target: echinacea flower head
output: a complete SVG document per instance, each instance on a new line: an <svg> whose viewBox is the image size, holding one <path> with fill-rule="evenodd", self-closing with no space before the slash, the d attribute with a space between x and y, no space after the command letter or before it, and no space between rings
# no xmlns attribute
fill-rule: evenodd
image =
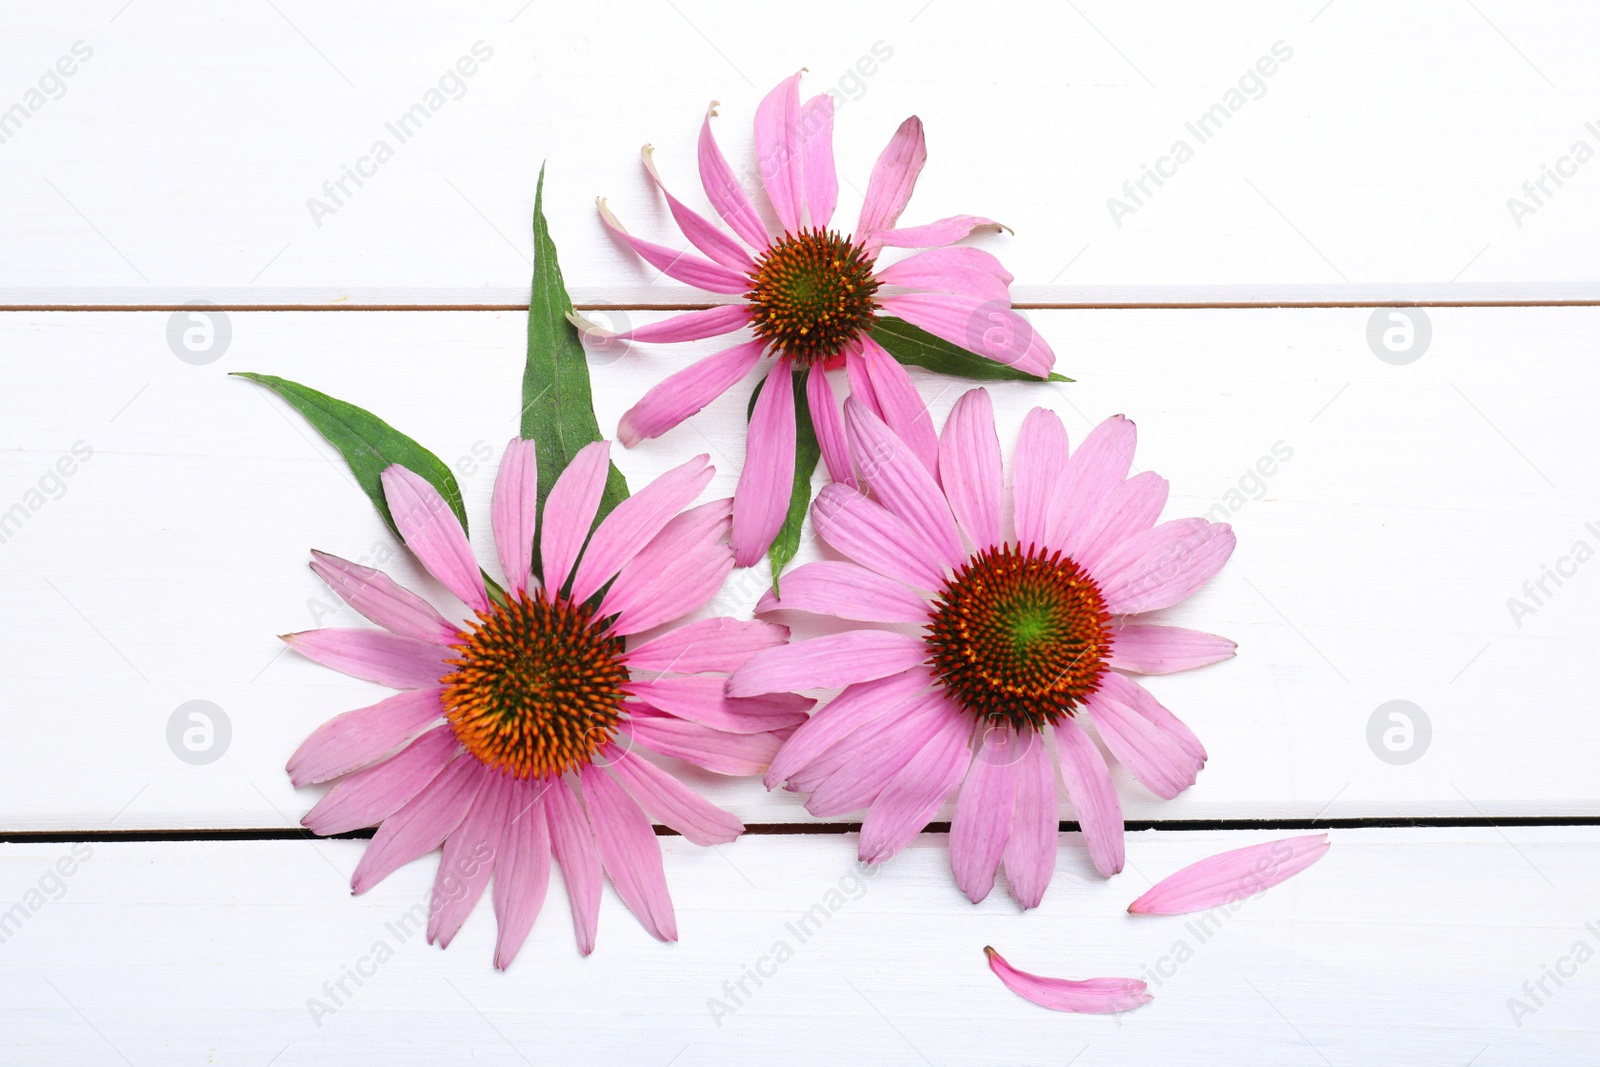
<svg viewBox="0 0 1600 1067"><path fill-rule="evenodd" d="M499 933L494 962L503 969L514 959L541 908L554 859L565 879L580 951L594 948L602 870L653 937L676 940L676 924L651 817L702 845L731 841L744 830L740 822L686 787L645 754L670 755L722 774L759 774L812 702L789 694L741 700L725 695L726 675L751 654L787 641L785 627L718 617L670 627L711 600L732 568L727 500L685 510L714 473L703 455L661 476L594 525L609 466L607 443L588 444L556 480L545 503L539 547L541 582L533 571L538 492L534 442L514 438L506 448L492 498L492 526L505 589L486 583L459 519L428 480L397 464L381 474L386 503L403 540L429 572L471 611L459 624L380 572L316 552L311 567L353 608L384 629L320 629L284 637L301 654L350 675L404 691L377 704L340 715L311 734L287 764L294 785L341 779L302 820L323 836L379 826L351 879L354 892L363 893L405 863L444 845L428 923L428 939L448 946L493 878Z"/></svg>
<svg viewBox="0 0 1600 1067"><path fill-rule="evenodd" d="M1129 675L1171 673L1227 659L1236 646L1224 638L1144 619L1198 591L1227 561L1236 542L1229 526L1196 518L1156 523L1167 499L1168 483L1152 471L1129 475L1135 444L1134 424L1118 415L1100 424L1072 451L1059 418L1044 408L1033 409L1022 426L1013 470L1014 531L1004 531L1002 458L989 395L976 388L957 401L938 443L937 479L877 415L852 397L843 407L850 451L861 474L861 490L838 482L824 488L811 511L820 538L852 561L821 561L794 569L757 612L783 608L878 624L757 652L730 676L729 693L739 696L841 686L843 691L792 734L766 773L766 783L808 793L807 810L824 819L867 808L859 843L861 859L875 863L896 854L956 794L950 842L955 881L974 902L986 897L1003 862L1013 895L1027 908L1038 905L1053 873L1057 831L1057 765L1099 871L1107 877L1123 868L1122 810L1105 760L1085 725L1091 722L1108 749L1147 789L1169 800L1195 781L1207 754L1192 732Z"/></svg>
<svg viewBox="0 0 1600 1067"><path fill-rule="evenodd" d="M606 226L666 276L740 301L688 313L610 337L642 342L677 342L720 336L748 327L754 338L717 352L666 378L622 417L617 435L626 446L665 433L737 383L770 352L777 357L751 415L746 462L736 490L731 535L738 565L750 566L768 549L786 517L795 466L795 374L805 375L806 401L829 477L855 485L838 407L825 374L842 363L853 395L900 434L932 471L938 446L923 403L905 370L870 333L879 315L893 315L960 347L1044 379L1055 363L1051 348L1010 308L1011 274L987 251L952 244L997 222L964 214L909 228L897 227L927 156L922 124L915 116L901 124L875 165L853 234L832 228L839 192L832 147L834 99L824 92L801 104L798 72L770 92L755 112L755 141L762 183L780 230L771 232L715 142L708 112L699 139L699 169L705 194L734 237L666 191L646 146L644 164L693 250L677 250L629 234L601 200L600 213ZM879 261L884 248L917 250L891 264ZM600 332L580 319L580 329Z"/></svg>

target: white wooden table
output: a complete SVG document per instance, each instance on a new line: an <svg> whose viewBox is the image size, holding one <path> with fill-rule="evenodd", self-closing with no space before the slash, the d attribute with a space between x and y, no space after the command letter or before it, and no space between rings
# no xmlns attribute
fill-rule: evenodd
<svg viewBox="0 0 1600 1067"><path fill-rule="evenodd" d="M1248 1064L1592 1064L1600 1061L1600 726L1600 562L1600 431L1600 158L1600 95L1599 10L1581 0L1473 0L1023 4L814 2L765 12L734 2L305 4L302 0L13 0L0 9L0 502L0 684L0 907L25 910L0 933L0 1061L31 1064L609 1063ZM395 939L388 926L427 892L433 864L415 863L361 899L347 893L361 841L303 841L292 832L317 791L291 789L281 765L309 728L377 691L282 652L273 634L352 620L302 564L310 546L377 562L420 584L333 452L284 407L227 372L252 369L297 379L375 410L455 465L474 521L485 523L499 448L516 428L535 173L548 160L547 210L575 300L639 324L698 297L645 268L602 232L591 199L603 193L635 232L664 239L670 223L634 154L648 140L668 183L695 204L693 140L707 100L721 99L724 149L745 158L755 101L802 63L809 91L837 90L842 217L851 217L882 141L911 112L926 121L931 153L908 222L971 211L1007 221L1017 234L977 239L1017 275L1016 294L1076 385L993 387L1005 440L1032 404L1051 403L1075 434L1116 411L1140 422L1140 463L1172 480L1172 515L1227 509L1241 547L1216 582L1170 617L1239 640L1236 661L1151 684L1203 737L1213 758L1193 790L1161 804L1117 772L1131 824L1127 871L1106 884L1069 832L1044 906L1024 915L1001 894L972 907L951 882L944 834L930 833L871 878L857 879L850 826L818 826L791 796L700 775L695 782L760 831L712 851L663 837L683 941L657 945L607 891L596 955L577 957L558 884L516 967L494 973L487 903L448 953ZM1205 854L1327 823L1335 843L1327 859L1212 930L1122 914L1151 881ZM1146 976L1156 1002L1116 1019L1053 1014L1014 998L983 967L986 943L1048 973ZM674 433L619 457L635 480L708 450L720 469L707 498L730 492L743 451L743 397L729 396ZM785 936L785 923L843 885L847 903L730 1017L707 1006ZM595 361L601 427L701 344ZM194 699L220 708L230 731L213 763L187 764L168 747L169 718ZM227 340L209 364L177 359L168 330L199 299ZM1400 699L1427 717L1404 764L1368 739L1374 713ZM1428 346L1409 363L1368 343L1378 305L1397 305ZM308 1005L356 967L374 972L329 1015ZM386 127L434 90L441 105L401 144ZM940 419L963 387L913 372ZM763 578L730 581L721 608L747 610ZM1236 98L1202 143L1185 125ZM439 80L468 55L474 74ZM361 164L385 138L393 158Z"/></svg>

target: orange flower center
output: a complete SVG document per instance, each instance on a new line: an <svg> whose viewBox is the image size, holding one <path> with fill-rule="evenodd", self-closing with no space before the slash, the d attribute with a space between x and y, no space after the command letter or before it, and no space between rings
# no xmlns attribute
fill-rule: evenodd
<svg viewBox="0 0 1600 1067"><path fill-rule="evenodd" d="M939 591L927 636L931 663L946 689L977 717L1019 728L1037 728L1060 721L1098 689L1111 648L1111 620L1098 586L1076 562L1059 554L1008 545L974 555Z"/></svg>
<svg viewBox="0 0 1600 1067"><path fill-rule="evenodd" d="M746 295L755 334L804 365L841 354L848 343L867 331L878 306L874 299L878 284L872 276L872 263L864 249L831 231L805 230L779 239L760 258L752 275L753 285Z"/></svg>
<svg viewBox="0 0 1600 1067"><path fill-rule="evenodd" d="M448 661L455 669L442 678L446 715L460 743L483 763L522 778L561 774L591 762L598 750L614 737L629 673L620 659L624 644L595 623L593 608L558 597L552 602L537 595L517 597L504 605L494 604L457 636L459 657Z"/></svg>

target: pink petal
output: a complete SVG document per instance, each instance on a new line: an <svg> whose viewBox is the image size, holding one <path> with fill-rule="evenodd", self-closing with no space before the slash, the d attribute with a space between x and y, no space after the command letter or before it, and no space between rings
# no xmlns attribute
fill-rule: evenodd
<svg viewBox="0 0 1600 1067"><path fill-rule="evenodd" d="M932 249L907 258L878 271L875 278L882 284L965 295L1005 305L1010 305L1009 286L1014 278L992 254L977 248L958 246Z"/></svg>
<svg viewBox="0 0 1600 1067"><path fill-rule="evenodd" d="M368 619L396 634L438 644L449 644L457 639L457 627L446 620L424 599L405 589L379 571L356 564L324 552L313 550L311 568L321 578L349 605Z"/></svg>
<svg viewBox="0 0 1600 1067"><path fill-rule="evenodd" d="M832 752L817 762L832 766L826 777L812 784L805 806L817 818L832 818L873 805L899 772L933 739L948 734L970 740L972 717L954 705L941 689L926 690L886 713L870 731L863 731L840 746L840 760L831 759Z"/></svg>
<svg viewBox="0 0 1600 1067"><path fill-rule="evenodd" d="M1144 981L1128 978L1096 978L1084 980L1072 980L1044 977L1017 970L990 946L984 948L990 968L1006 987L1025 999L1052 1010L1077 1013L1106 1014L1124 1011L1141 1006L1153 1000Z"/></svg>
<svg viewBox="0 0 1600 1067"><path fill-rule="evenodd" d="M1050 517L1050 532L1054 543L1070 554L1074 553L1087 526L1105 500L1126 478L1135 451L1136 433L1134 423L1119 414L1107 419L1095 427L1072 454L1066 466L1064 478Z"/></svg>
<svg viewBox="0 0 1600 1067"><path fill-rule="evenodd" d="M735 492L731 539L735 552L735 564L740 567L750 567L766 553L785 520L793 489L796 437L795 406L790 363L783 359L770 371L753 410L747 431L746 459Z"/></svg>
<svg viewBox="0 0 1600 1067"><path fill-rule="evenodd" d="M709 455L702 454L663 474L617 505L594 531L573 579L570 595L574 601L586 601L603 587L657 535L675 515L695 499L710 481L716 470L709 465Z"/></svg>
<svg viewBox="0 0 1600 1067"><path fill-rule="evenodd" d="M1026 909L1038 906L1053 876L1059 825L1055 773L1042 735L1034 733L1017 768L1013 822L1003 856L1003 861L1013 897Z"/></svg>
<svg viewBox="0 0 1600 1067"><path fill-rule="evenodd" d="M844 406L847 433L853 454L865 480L881 503L920 535L946 566L959 567L966 559L954 518L945 499L930 470L936 462L931 454L926 464L874 414L850 398Z"/></svg>
<svg viewBox="0 0 1600 1067"><path fill-rule="evenodd" d="M759 360L766 347L765 340L757 339L739 344L704 358L673 374L649 390L619 421L617 435L625 447L633 447L642 440L658 437L702 409L743 378Z"/></svg>
<svg viewBox="0 0 1600 1067"><path fill-rule="evenodd" d="M652 180L666 199L674 219L688 240L699 250L717 263L736 272L747 273L754 269L754 262L742 246L719 230L701 215L682 203L668 191L661 179L653 160L653 149L647 145L642 150L643 163Z"/></svg>
<svg viewBox="0 0 1600 1067"><path fill-rule="evenodd" d="M930 655L923 639L891 631L861 629L834 634L764 650L752 656L728 678L727 689L731 695L743 697L769 693L835 688L896 674L925 662Z"/></svg>
<svg viewBox="0 0 1600 1067"><path fill-rule="evenodd" d="M609 441L598 441L586 445L577 452L564 470L560 472L545 501L541 547L542 573L546 589L552 596L565 587L573 567L593 526L610 468Z"/></svg>
<svg viewBox="0 0 1600 1067"><path fill-rule="evenodd" d="M353 677L400 689L421 689L438 687L441 678L453 669L445 663L455 652L438 644L377 630L354 628L326 628L284 635L280 639L308 658Z"/></svg>
<svg viewBox="0 0 1600 1067"><path fill-rule="evenodd" d="M1048 522L1068 458L1067 436L1058 416L1048 409L1037 407L1030 410L1022 425L1014 456L1014 521L1019 544L1024 548L1055 549L1060 547L1049 539Z"/></svg>
<svg viewBox="0 0 1600 1067"><path fill-rule="evenodd" d="M706 726L732 733L755 733L780 729L804 722L814 701L788 693L747 699L731 698L725 691L725 680L719 675L664 676L654 680L634 679L627 684L627 690L632 696L659 711Z"/></svg>
<svg viewBox="0 0 1600 1067"><path fill-rule="evenodd" d="M1168 674L1212 664L1233 657L1237 643L1225 638L1179 627L1149 624L1124 624L1113 632L1113 645L1109 665L1115 669L1150 675Z"/></svg>
<svg viewBox="0 0 1600 1067"><path fill-rule="evenodd" d="M715 773L733 776L761 774L767 769L782 742L781 738L772 733L732 734L669 716L643 715L634 713L620 732L633 737L639 744L660 755L682 759Z"/></svg>
<svg viewBox="0 0 1600 1067"><path fill-rule="evenodd" d="M939 474L947 500L960 528L978 549L997 547L1001 539L1001 518L1003 502L1003 467L991 400L986 390L978 388L967 392L959 399L949 415L940 441Z"/></svg>
<svg viewBox="0 0 1600 1067"><path fill-rule="evenodd" d="M1093 861L1100 874L1108 878L1122 870L1125 862L1124 822L1120 802L1103 756L1076 719L1068 717L1054 724L1056 746L1064 781Z"/></svg>
<svg viewBox="0 0 1600 1067"><path fill-rule="evenodd" d="M712 804L663 769L648 761L613 745L602 750L601 755L638 804L654 820L673 829L695 844L705 846L726 843L736 839L744 830L743 824L735 817Z"/></svg>
<svg viewBox="0 0 1600 1067"><path fill-rule="evenodd" d="M696 340L725 334L743 327L749 322L749 307L741 302L682 313L657 322L649 323L621 333L612 333L576 314L569 317L587 339L600 343L616 341L635 341L643 343L664 343Z"/></svg>
<svg viewBox="0 0 1600 1067"><path fill-rule="evenodd" d="M626 791L597 766L585 764L580 773L585 802L594 826L595 836L603 866L624 902L653 936L660 941L677 941L675 916L666 883L659 844L648 819Z"/></svg>
<svg viewBox="0 0 1600 1067"><path fill-rule="evenodd" d="M1190 865L1160 881L1128 907L1129 913L1169 915L1190 913L1237 901L1270 888L1301 872L1321 858L1331 845L1325 832L1267 842L1218 854Z"/></svg>
<svg viewBox="0 0 1600 1067"><path fill-rule="evenodd" d="M298 748L289 760L286 768L295 787L326 781L375 762L396 748L410 741L444 716L440 689L435 688L399 693L371 706L344 713L318 727Z"/></svg>
<svg viewBox="0 0 1600 1067"><path fill-rule="evenodd" d="M1169 485L1165 478L1147 470L1126 480L1116 487L1104 498L1091 518L1076 536L1071 555L1083 566L1093 571L1109 551L1122 542L1153 527L1167 501Z"/></svg>
<svg viewBox="0 0 1600 1067"><path fill-rule="evenodd" d="M853 361L859 359L871 381L877 404L873 414L881 410L883 420L891 431L908 445L931 474L937 474L938 441L930 413L905 368L868 335L861 338L860 350L848 358Z"/></svg>
<svg viewBox="0 0 1600 1067"><path fill-rule="evenodd" d="M964 716L948 715L938 719L933 733L917 752L893 777L874 800L863 822L858 845L858 856L864 863L880 863L895 855L922 831L962 780L972 758L972 725Z"/></svg>
<svg viewBox="0 0 1600 1067"><path fill-rule="evenodd" d="M1227 523L1211 523L1198 517L1170 521L1122 542L1097 564L1092 573L1112 614L1137 614L1171 606L1197 592L1220 570L1235 548L1235 536Z"/></svg>
<svg viewBox="0 0 1600 1067"><path fill-rule="evenodd" d="M862 238L873 232L893 227L911 198L917 178L927 158L923 127L919 118L912 116L901 124L877 160L871 175L856 230L857 237Z"/></svg>
<svg viewBox="0 0 1600 1067"><path fill-rule="evenodd" d="M928 602L904 584L852 563L824 561L804 565L783 575L780 599L769 591L757 605L757 614L782 609L804 611L846 619L875 622L923 623L931 613Z"/></svg>
<svg viewBox="0 0 1600 1067"><path fill-rule="evenodd" d="M974 353L1040 378L1045 378L1053 367L1055 357L1047 342L1025 319L1003 304L963 295L919 292L880 297L879 303L884 310Z"/></svg>
<svg viewBox="0 0 1600 1067"><path fill-rule="evenodd" d="M951 866L956 883L974 904L984 900L993 888L994 879L1008 843L1014 819L1017 787L1022 761L1029 746L1043 746L1039 734L1032 732L1020 737L1011 727L990 725L979 729L977 750L961 787L950 831Z"/></svg>
<svg viewBox="0 0 1600 1067"><path fill-rule="evenodd" d="M428 571L469 607L479 611L487 610L488 602L481 572L459 519L435 488L419 475L398 465L390 465L380 476L389 509L402 538Z"/></svg>
<svg viewBox="0 0 1600 1067"><path fill-rule="evenodd" d="M941 587L945 582L943 564L926 539L885 508L848 486L833 483L820 490L812 509L814 530L827 544L864 566L919 589L933 590Z"/></svg>
<svg viewBox="0 0 1600 1067"><path fill-rule="evenodd" d="M535 442L514 437L506 446L496 478L491 507L492 526L498 557L508 583L508 591L515 596L529 587L538 508L538 484Z"/></svg>
<svg viewBox="0 0 1600 1067"><path fill-rule="evenodd" d="M619 635L631 635L679 618L707 603L721 588L733 565L731 549L719 540L727 528L729 502L716 501L677 515L624 567L603 598L599 610L601 616L617 614L612 630Z"/></svg>
<svg viewBox="0 0 1600 1067"><path fill-rule="evenodd" d="M562 870L580 954L588 956L594 949L601 895L601 862L589 816L566 782L557 777L548 779L548 787L541 796L553 855Z"/></svg>
<svg viewBox="0 0 1600 1067"><path fill-rule="evenodd" d="M924 667L885 678L852 685L815 713L790 736L771 763L765 776L765 784L769 791L868 724L877 722L928 689L935 682L932 673Z"/></svg>
<svg viewBox="0 0 1600 1067"><path fill-rule="evenodd" d="M443 726L423 735L391 759L352 774L337 784L302 818L301 823L318 836L328 836L376 825L399 810L438 775L459 749L450 727Z"/></svg>
<svg viewBox="0 0 1600 1067"><path fill-rule="evenodd" d="M838 186L832 143L835 102L830 94L822 93L807 101L800 113L800 138L802 144L804 195L809 227L817 229L827 229L837 204Z"/></svg>
<svg viewBox="0 0 1600 1067"><path fill-rule="evenodd" d="M749 290L751 282L747 275L696 255L686 250L677 250L636 237L629 233L607 206L603 198L598 198L596 203L604 225L630 246L647 262L669 277L710 292L729 294L742 294Z"/></svg>
<svg viewBox="0 0 1600 1067"><path fill-rule="evenodd" d="M884 412L876 393L876 387L862 356L862 345L860 339L847 343L844 353L849 395L880 419L884 419Z"/></svg>
<svg viewBox="0 0 1600 1067"><path fill-rule="evenodd" d="M1193 734L1139 685L1119 675L1107 673L1102 676L1100 690L1090 697L1087 705L1089 712L1111 752L1148 789L1163 799L1171 799L1193 784L1206 759L1205 751Z"/></svg>
<svg viewBox="0 0 1600 1067"><path fill-rule="evenodd" d="M698 142L698 158L701 180L708 198L728 226L754 249L765 250L770 240L766 228L716 143L709 124L717 105L713 102L704 119Z"/></svg>
<svg viewBox="0 0 1600 1067"><path fill-rule="evenodd" d="M702 672L728 672L737 668L754 652L784 644L790 635L787 627L762 621L715 617L678 627L631 649L626 654L626 662L632 670L692 674Z"/></svg>
<svg viewBox="0 0 1600 1067"><path fill-rule="evenodd" d="M462 821L490 772L474 757L467 755L456 759L448 765L396 813L385 819L359 861L351 881L353 893L362 894L402 866L440 846Z"/></svg>
<svg viewBox="0 0 1600 1067"><path fill-rule="evenodd" d="M947 245L965 238L980 229L998 230L1007 229L1004 225L987 218L969 215L957 215L919 226L896 229L885 229L876 231L869 236L867 241L868 247L874 249L884 246L921 249Z"/></svg>
<svg viewBox="0 0 1600 1067"><path fill-rule="evenodd" d="M856 483L846 441L838 403L822 363L815 363L807 373L807 398L813 427L830 480L855 487Z"/></svg>
<svg viewBox="0 0 1600 1067"><path fill-rule="evenodd" d="M798 85L799 72L780 82L758 105L755 118L755 144L762 182L780 223L787 233L800 231L804 192L804 175L801 143L799 139L800 105Z"/></svg>
<svg viewBox="0 0 1600 1067"><path fill-rule="evenodd" d="M494 965L501 970L507 969L518 954L543 904L547 891L551 865L550 838L541 795L547 786L543 780L517 779L509 781L507 815L495 861L493 903L498 925Z"/></svg>
<svg viewBox="0 0 1600 1067"><path fill-rule="evenodd" d="M446 839L435 881L427 936L428 942L448 947L488 885L507 820L507 778L489 772L478 794L461 823Z"/></svg>

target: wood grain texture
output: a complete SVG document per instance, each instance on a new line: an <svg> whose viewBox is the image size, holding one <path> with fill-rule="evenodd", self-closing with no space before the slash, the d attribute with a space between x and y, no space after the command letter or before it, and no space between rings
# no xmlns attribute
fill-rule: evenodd
<svg viewBox="0 0 1600 1067"><path fill-rule="evenodd" d="M1150 687L1200 733L1213 757L1195 789L1160 804L1117 771L1130 819L1596 815L1592 697L1600 678L1592 651L1600 634L1600 563L1575 563L1576 544L1600 545L1594 455L1600 309L1432 309L1430 350L1410 366L1387 365L1367 347L1368 310L1048 311L1032 316L1079 385L992 387L1007 449L1026 410L1042 402L1059 410L1075 442L1099 419L1125 411L1142 430L1137 464L1172 481L1168 515L1208 514L1235 524L1241 547L1216 582L1166 618L1238 639L1239 658L1202 671L1153 680ZM448 603L395 544L332 451L278 400L225 372L247 368L284 375L369 407L456 468L483 563L495 569L486 514L500 449L515 430L524 317L513 313L233 313L231 346L216 363L193 367L168 350L166 313L15 313L0 317L0 338L19 386L0 393L0 506L39 501L0 548L0 609L12 623L0 671L10 707L8 773L0 777L0 829L292 827L317 793L291 790L281 766L314 725L383 694L281 650L275 633L358 622L304 566L312 546L376 564ZM719 468L707 498L731 492L743 453L744 386L665 437L618 455L634 485L704 450ZM627 404L709 343L598 354L593 361L600 425L609 434ZM232 722L231 748L208 767L183 764L168 750L168 718L189 700L213 701ZM1389 700L1411 700L1432 720L1431 746L1409 766L1383 763L1368 746L1368 720ZM810 821L794 796L765 794L758 783L685 773L747 822ZM716 608L737 615L755 604L765 576L751 571L732 578ZM915 374L940 423L965 384ZM45 477L79 441L94 453L67 479ZM824 632L816 621L793 617L800 636ZM820 552L808 536L801 561Z"/></svg>
<svg viewBox="0 0 1600 1067"><path fill-rule="evenodd" d="M789 1063L1124 1065L1170 1063L1279 1067L1339 1065L1588 1065L1600 1050L1596 961L1574 962L1577 944L1598 945L1594 828L1336 831L1329 855L1302 875L1225 913L1135 919L1123 910L1154 879L1207 854L1265 839L1251 833L1138 833L1129 840L1129 871L1109 883L1093 875L1071 835L1043 906L1025 915L999 895L975 907L952 886L944 835L925 835L871 878L856 871L853 836L746 838L714 851L663 840L682 941L654 943L607 888L595 955L578 957L559 877L520 959L504 975L491 970L494 918L485 900L446 953L399 933L432 884L434 860L412 863L365 896L350 898L345 882L363 842L98 843L70 877L46 878L68 845L0 845L0 903L39 892L41 905L13 926L0 950L8 1060L38 1065L202 1062L231 1065L419 1062L745 1064L780 1056ZM1147 975L1155 1001L1122 1017L1049 1013L1008 993L983 965L987 943L1021 967L1060 976ZM1533 1009L1512 1017L1512 997ZM714 1019L712 998L733 1009Z"/></svg>
<svg viewBox="0 0 1600 1067"><path fill-rule="evenodd" d="M853 220L874 159L899 121L914 112L926 121L931 152L908 221L975 212L1010 223L1017 235L984 240L1016 274L1019 300L1095 302L1192 299L1194 289L1275 302L1319 293L1337 299L1600 299L1592 237L1600 220L1600 162L1576 162L1577 141L1600 150L1600 77L1589 55L1600 15L1582 0L1383 3L1378 0L998 4L914 0L872 5L820 0L777 23L729 0L561 5L485 0L462 4L210 4L200 0L28 2L8 4L0 65L12 75L0 98L1 128L0 305L178 303L196 297L241 304L526 304L535 174L549 161L549 217L578 302L675 303L696 295L662 279L604 234L591 205L601 194L636 233L670 241L670 222L635 153L651 142L666 182L698 207L693 142L708 100L723 100L718 132L730 157L749 170L753 108L769 87L804 64L807 92L835 92L842 221Z"/></svg>

